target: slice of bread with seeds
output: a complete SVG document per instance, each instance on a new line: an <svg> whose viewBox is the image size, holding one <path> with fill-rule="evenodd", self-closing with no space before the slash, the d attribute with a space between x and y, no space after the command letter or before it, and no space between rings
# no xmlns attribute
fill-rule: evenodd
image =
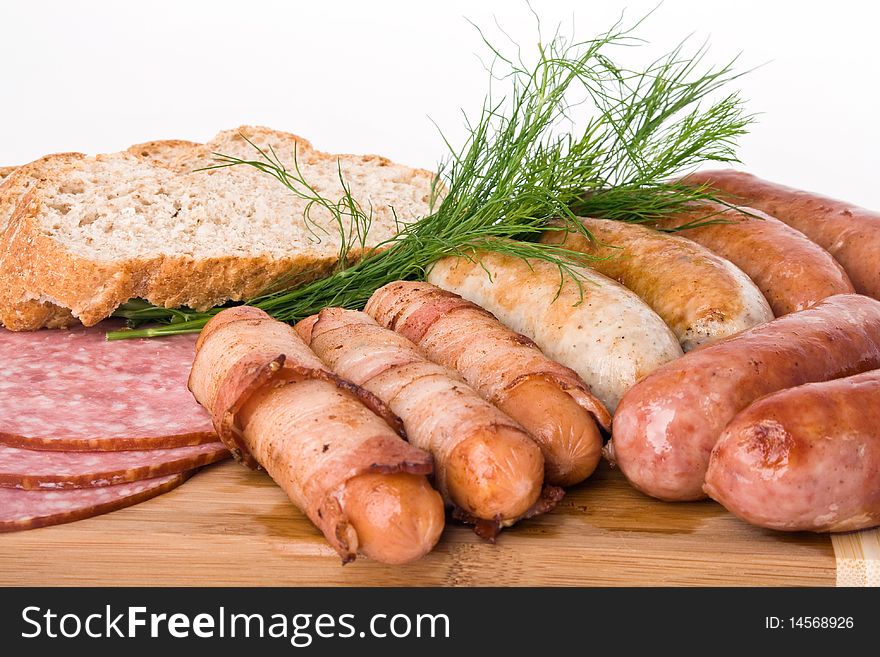
<svg viewBox="0 0 880 657"><path fill-rule="evenodd" d="M247 126L224 132L205 145L188 142L149 142L119 153L91 157L73 153L51 155L18 168L0 185L0 323L15 331L68 325L77 321L90 326L111 314L119 305L132 298L143 298L157 305L203 310L228 300L247 300L279 283L292 286L327 274L337 262L341 242L339 226L328 210L313 205L306 221L307 202L270 176L246 165L203 171L196 170L214 163L213 152L255 161L261 157L242 135L265 150L272 149L290 170L295 157L304 178L318 193L335 202L344 195L340 172L353 197L373 216L365 247L374 247L397 232L396 221L411 222L429 213L433 173L400 165L375 155L334 155L315 150L308 141L291 134Z"/></svg>

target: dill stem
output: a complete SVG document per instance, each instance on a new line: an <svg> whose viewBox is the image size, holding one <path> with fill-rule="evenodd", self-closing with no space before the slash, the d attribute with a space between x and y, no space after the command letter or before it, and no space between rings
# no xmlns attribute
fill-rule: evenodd
<svg viewBox="0 0 880 657"><path fill-rule="evenodd" d="M596 38L578 41L559 34L537 46L536 63L528 66L519 54L507 57L477 29L494 58L489 68L489 91L462 147L456 151L440 132L451 153L440 165L433 189L439 191L430 213L414 222L400 224L396 235L351 265L351 255L364 254L373 211L352 197L339 164L340 199L333 201L317 191L301 174L295 150L289 168L274 151L254 147L257 159L245 160L217 153L215 167L251 166L272 177L308 204L303 221L311 227L310 210L328 213L340 233L338 265L330 276L290 289L282 289L247 301L278 319L292 322L332 305L360 309L375 289L400 278L420 278L432 263L446 256L475 257L480 251L498 251L522 258L539 258L557 265L561 277L574 273L574 261L563 249L530 241L544 230L576 230L591 238L576 215L645 223L699 200L715 200L707 190L689 188L670 182L705 162L736 162L735 143L752 121L736 92L710 102L720 89L737 78L730 64L700 72L705 46L686 57L683 44L639 71L616 66L607 51L613 47L639 45L633 31L642 21L629 28L618 23ZM109 333L108 339L151 337L199 331L220 308L201 313L162 308L137 300L123 305L115 314L132 322L161 321L165 325Z"/></svg>

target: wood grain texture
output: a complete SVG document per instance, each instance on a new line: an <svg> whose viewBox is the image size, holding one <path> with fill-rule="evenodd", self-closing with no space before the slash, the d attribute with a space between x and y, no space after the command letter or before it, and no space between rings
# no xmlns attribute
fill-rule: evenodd
<svg viewBox="0 0 880 657"><path fill-rule="evenodd" d="M837 586L880 587L880 529L872 529L858 532L832 535L832 543L837 562Z"/></svg>
<svg viewBox="0 0 880 657"><path fill-rule="evenodd" d="M773 533L744 524L712 502L666 504L644 496L632 489L618 472L603 466L593 478L571 492L555 511L503 532L495 546L483 543L467 528L450 524L435 551L413 566L392 567L360 560L344 567L322 537L265 474L252 472L235 463L229 462L205 469L175 491L138 506L72 524L0 536L0 585L535 585L835 585L835 556L828 535Z"/></svg>

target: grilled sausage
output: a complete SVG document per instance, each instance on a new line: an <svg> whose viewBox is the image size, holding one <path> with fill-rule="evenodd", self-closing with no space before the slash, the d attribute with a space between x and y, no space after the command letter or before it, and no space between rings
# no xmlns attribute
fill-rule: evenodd
<svg viewBox="0 0 880 657"><path fill-rule="evenodd" d="M632 290L660 316L678 337L684 352L772 319L773 314L765 298L749 277L730 262L692 241L635 224L602 219L582 218L581 222L593 237L592 241L580 232L552 230L543 233L542 242L554 244L596 257L585 264Z"/></svg>
<svg viewBox="0 0 880 657"><path fill-rule="evenodd" d="M806 384L763 397L738 414L726 427L712 453L704 487L708 494L738 516L753 524L777 530L833 532L863 529L880 524L880 369L867 373L825 382Z"/></svg>
<svg viewBox="0 0 880 657"><path fill-rule="evenodd" d="M511 329L528 337L549 357L573 369L590 387L593 393L610 409L614 409L623 393L637 381L662 364L679 357L682 353L678 340L662 320L631 291L589 268L571 268L571 276L561 276L557 267L542 260L527 260L495 252L477 254L474 259L446 258L434 264L428 275L429 282L456 293L488 310Z"/></svg>
<svg viewBox="0 0 880 657"><path fill-rule="evenodd" d="M744 207L742 212L719 204L707 203L663 218L656 225L663 228L677 228L695 223L702 225L681 230L678 235L696 242L736 265L752 279L768 301L776 317L810 307L828 296L855 292L854 287L842 267L828 252L799 231L756 209ZM705 224L701 221L708 217L726 222Z"/></svg>
<svg viewBox="0 0 880 657"><path fill-rule="evenodd" d="M851 294L830 297L809 309L788 315L689 353L679 360L660 368L631 389L624 397L613 419L613 436L606 453L636 488L652 496L669 501L701 499L704 495L702 487L711 451L725 427L735 415L761 396L805 383L829 380L880 368L880 302L864 296Z"/></svg>
<svg viewBox="0 0 880 657"><path fill-rule="evenodd" d="M857 292L880 300L880 214L839 200L769 182L743 172L726 170L694 173L686 177L683 182L696 185L707 185L721 193L724 200L758 209L780 220L803 233L830 253L844 268Z"/></svg>

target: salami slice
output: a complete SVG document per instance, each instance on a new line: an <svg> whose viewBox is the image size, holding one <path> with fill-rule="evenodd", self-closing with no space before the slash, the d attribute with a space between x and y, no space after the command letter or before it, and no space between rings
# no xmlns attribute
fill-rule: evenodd
<svg viewBox="0 0 880 657"><path fill-rule="evenodd" d="M32 491L0 487L0 532L16 531L66 523L105 513L139 503L175 488L188 478L189 472L135 482L94 488L51 491Z"/></svg>
<svg viewBox="0 0 880 657"><path fill-rule="evenodd" d="M210 464L230 456L228 449L218 441L212 443L174 448L136 451L96 452L74 452L38 451L0 445L0 487L40 490L82 488L114 485L175 474Z"/></svg>
<svg viewBox="0 0 880 657"><path fill-rule="evenodd" d="M160 339L106 341L105 332L120 325L112 320L93 327L20 333L0 329L0 443L29 449L71 451L102 451L165 448L199 444L216 440L209 415L196 403L187 388L186 382L194 355L195 336L183 335Z"/></svg>

